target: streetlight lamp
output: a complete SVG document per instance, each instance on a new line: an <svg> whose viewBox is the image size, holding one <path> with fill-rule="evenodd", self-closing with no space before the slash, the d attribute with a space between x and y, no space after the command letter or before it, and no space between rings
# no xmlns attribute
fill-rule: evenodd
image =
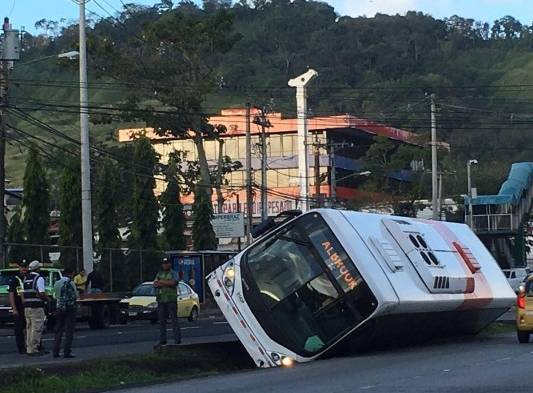
<svg viewBox="0 0 533 393"><path fill-rule="evenodd" d="M17 67L28 65L39 62L49 59L55 58L59 59L63 58L72 59L80 55L78 51L70 51L68 52L62 53L60 54L47 56L27 61L27 62L17 64Z"/></svg>
<svg viewBox="0 0 533 393"><path fill-rule="evenodd" d="M472 229L473 223L473 219L472 198L472 194L471 173L471 167L474 163L474 165L478 164L478 161L474 159L471 159L467 161L467 180L468 194L467 192L468 198L468 209L469 225Z"/></svg>

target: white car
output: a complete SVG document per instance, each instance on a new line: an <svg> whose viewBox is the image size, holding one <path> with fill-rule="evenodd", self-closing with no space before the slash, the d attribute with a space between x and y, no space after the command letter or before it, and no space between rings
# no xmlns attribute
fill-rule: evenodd
<svg viewBox="0 0 533 393"><path fill-rule="evenodd" d="M512 268L510 269L502 269L502 271L507 279L510 285L513 290L517 290L518 287L524 280L530 272L530 268Z"/></svg>

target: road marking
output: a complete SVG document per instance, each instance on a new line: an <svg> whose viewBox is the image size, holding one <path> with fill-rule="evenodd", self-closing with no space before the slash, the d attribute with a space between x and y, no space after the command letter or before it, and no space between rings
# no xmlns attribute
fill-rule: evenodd
<svg viewBox="0 0 533 393"><path fill-rule="evenodd" d="M213 322L214 325L221 324L230 324L226 321L220 321L216 322Z"/></svg>
<svg viewBox="0 0 533 393"><path fill-rule="evenodd" d="M194 326L190 327L185 327L179 329L181 330L194 329L198 329L201 327L197 326ZM167 328L167 331L172 331L172 328Z"/></svg>
<svg viewBox="0 0 533 393"><path fill-rule="evenodd" d="M452 370L448 369L445 369L441 371L445 372L449 372Z"/></svg>
<svg viewBox="0 0 533 393"><path fill-rule="evenodd" d="M368 386L363 386L359 388L362 390L367 390L371 389L375 387L375 385L366 385Z"/></svg>
<svg viewBox="0 0 533 393"><path fill-rule="evenodd" d="M495 361L497 362L510 360L513 358L509 357L504 358L498 359Z"/></svg>
<svg viewBox="0 0 533 393"><path fill-rule="evenodd" d="M75 336L76 338L83 339L88 337L89 336L82 335L80 336Z"/></svg>

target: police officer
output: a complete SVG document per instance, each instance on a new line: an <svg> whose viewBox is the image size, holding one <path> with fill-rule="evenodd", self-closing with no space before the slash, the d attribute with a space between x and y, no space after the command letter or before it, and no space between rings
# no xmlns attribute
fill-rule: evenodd
<svg viewBox="0 0 533 393"><path fill-rule="evenodd" d="M12 309L14 318L14 334L19 354L26 354L25 335L25 329L26 325L25 318L22 295L23 287L23 281L28 272L27 263L24 261L19 263L19 272L10 279L8 292L10 305Z"/></svg>
<svg viewBox="0 0 533 393"><path fill-rule="evenodd" d="M45 307L48 297L45 292L45 285L44 278L40 276L39 272L41 267L41 263L37 261L32 261L29 266L30 272L23 281L23 300L26 323L26 350L28 355L33 356L42 356L44 352L39 351L39 347L42 333L45 321Z"/></svg>

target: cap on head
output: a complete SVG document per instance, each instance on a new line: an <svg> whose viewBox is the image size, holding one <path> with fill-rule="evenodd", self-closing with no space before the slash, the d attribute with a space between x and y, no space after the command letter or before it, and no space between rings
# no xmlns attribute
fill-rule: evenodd
<svg viewBox="0 0 533 393"><path fill-rule="evenodd" d="M25 260L20 262L19 261L18 266L21 268L27 268L28 266L27 262Z"/></svg>
<svg viewBox="0 0 533 393"><path fill-rule="evenodd" d="M29 269L32 271L39 269L42 266L40 262L35 260L29 264Z"/></svg>
<svg viewBox="0 0 533 393"><path fill-rule="evenodd" d="M166 257L162 259L162 263L165 264L169 264L171 263L169 258L166 258Z"/></svg>

